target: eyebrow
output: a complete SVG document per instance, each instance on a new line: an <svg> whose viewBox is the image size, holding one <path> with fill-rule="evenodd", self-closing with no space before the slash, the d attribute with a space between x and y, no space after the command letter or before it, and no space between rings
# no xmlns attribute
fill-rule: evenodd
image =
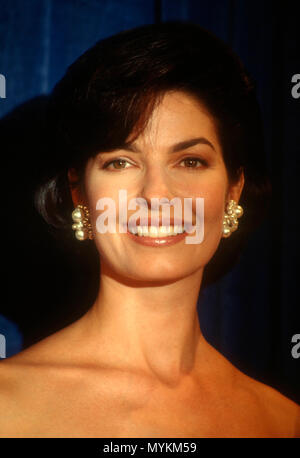
<svg viewBox="0 0 300 458"><path fill-rule="evenodd" d="M175 144L170 147L168 153L172 153L181 151L196 145L199 144L205 144L209 146L215 151L216 151L214 146L213 145L209 140L204 137L199 137L197 138L189 139ZM141 153L141 152L136 146L134 143L125 143L122 147L121 149L137 153Z"/></svg>

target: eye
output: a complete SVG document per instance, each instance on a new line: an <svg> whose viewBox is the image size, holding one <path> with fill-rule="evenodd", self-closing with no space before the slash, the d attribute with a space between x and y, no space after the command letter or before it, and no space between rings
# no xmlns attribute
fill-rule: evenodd
<svg viewBox="0 0 300 458"><path fill-rule="evenodd" d="M115 164L118 166L112 168L119 170L127 168L127 167L123 166L127 163L128 164L130 164L127 160L119 158L117 158L117 159L109 161L104 164L103 165L102 169L107 169L110 165Z"/></svg>
<svg viewBox="0 0 300 458"><path fill-rule="evenodd" d="M207 162L202 159L194 157L190 157L183 159L180 163L185 162L185 168L199 168L207 165ZM201 164L199 165L201 166L197 166L197 163Z"/></svg>

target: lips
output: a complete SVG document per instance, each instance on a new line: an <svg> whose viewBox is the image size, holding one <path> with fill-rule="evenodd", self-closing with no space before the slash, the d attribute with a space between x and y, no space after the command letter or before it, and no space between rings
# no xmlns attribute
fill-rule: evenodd
<svg viewBox="0 0 300 458"><path fill-rule="evenodd" d="M157 221L151 221L151 217L140 217L135 220L123 225L123 228L127 234L128 237L138 244L150 247L168 247L184 241L186 236L188 235L187 232L191 233L195 230L195 226L190 222L182 222L182 219L174 218L170 218L167 222L167 224L163 224L162 218L157 217ZM158 236L138 235L137 233L138 229L137 228L138 226L151 228L153 226L158 228L165 225L173 227L180 226L184 232L176 234L163 236L162 235Z"/></svg>
<svg viewBox="0 0 300 458"><path fill-rule="evenodd" d="M185 239L186 233L184 232L177 235L162 237L159 238L155 237L154 238L150 237L138 236L133 234L128 230L127 229L127 234L130 238L136 242L141 245L152 247L159 247L170 246L176 244Z"/></svg>

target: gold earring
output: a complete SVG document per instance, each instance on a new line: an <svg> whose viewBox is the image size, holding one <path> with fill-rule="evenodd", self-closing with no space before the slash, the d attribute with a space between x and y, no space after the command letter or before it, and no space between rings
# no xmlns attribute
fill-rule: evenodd
<svg viewBox="0 0 300 458"><path fill-rule="evenodd" d="M93 239L92 228L92 227L89 221L89 211L87 207L79 204L73 211L72 214L72 218L74 222L72 226L72 228L75 232L75 237L80 241L82 241L88 239Z"/></svg>
<svg viewBox="0 0 300 458"><path fill-rule="evenodd" d="M243 208L239 205L233 200L231 200L226 204L226 208L223 221L223 237L226 238L230 236L232 232L234 232L238 227L238 218L240 218L243 214Z"/></svg>

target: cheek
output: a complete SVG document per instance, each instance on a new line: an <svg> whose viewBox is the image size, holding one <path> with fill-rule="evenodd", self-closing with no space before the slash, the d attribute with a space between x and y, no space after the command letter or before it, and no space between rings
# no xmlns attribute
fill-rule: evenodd
<svg viewBox="0 0 300 458"><path fill-rule="evenodd" d="M204 196L204 202L205 214L209 220L218 219L219 219L223 216L224 208L224 203L225 195L222 193L216 193L218 192Z"/></svg>
<svg viewBox="0 0 300 458"><path fill-rule="evenodd" d="M88 178L87 182L86 191L87 199L89 203L89 208L91 217L95 223L96 218L105 210L96 210L97 203L100 199L104 199L108 198L115 202L117 208L118 196L118 192L116 189L104 182L100 182L98 177L91 174Z"/></svg>
<svg viewBox="0 0 300 458"><path fill-rule="evenodd" d="M221 233L223 221L224 213L226 187L225 187L223 182L211 188L204 189L202 194L204 199L204 229L206 234L205 238L210 237L219 237Z"/></svg>

